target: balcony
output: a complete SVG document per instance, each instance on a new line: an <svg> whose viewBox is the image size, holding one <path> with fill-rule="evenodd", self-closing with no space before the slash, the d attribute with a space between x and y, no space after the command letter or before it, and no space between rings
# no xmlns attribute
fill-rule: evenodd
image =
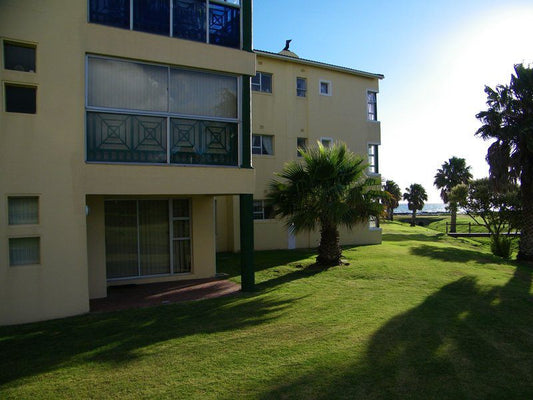
<svg viewBox="0 0 533 400"><path fill-rule="evenodd" d="M241 31L240 0L113 0L89 0L89 21L95 23L109 26L191 40L235 48L241 48Z"/></svg>
<svg viewBox="0 0 533 400"><path fill-rule="evenodd" d="M229 122L175 118L160 116L95 112L87 112L87 162L116 163L196 165L238 166L238 124Z"/></svg>

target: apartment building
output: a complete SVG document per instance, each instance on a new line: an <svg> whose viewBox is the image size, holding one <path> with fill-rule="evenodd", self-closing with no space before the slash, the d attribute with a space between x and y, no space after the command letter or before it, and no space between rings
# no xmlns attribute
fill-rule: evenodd
<svg viewBox="0 0 533 400"><path fill-rule="evenodd" d="M253 117L252 142L253 164L256 174L254 193L254 238L256 250L273 249L312 248L319 245L319 232L311 232L293 235L282 220L273 218L271 206L265 200L269 182L273 179L275 172L281 171L287 161L299 158L297 148L316 145L318 140L326 147L338 140L346 143L351 151L368 158L368 174L379 177L379 146L381 141L377 102L381 74L370 73L301 58L287 47L278 53L257 50L257 72L252 81L252 103ZM238 202L234 197L217 197L217 250L222 251L237 251L239 247ZM340 229L341 244L375 244L381 242L381 229L375 225L375 220L351 229Z"/></svg>
<svg viewBox="0 0 533 400"><path fill-rule="evenodd" d="M89 311L89 299L106 297L108 285L114 285L212 277L216 274L215 197L230 196L239 215L241 238L234 238L243 249L243 289L253 288L253 244L252 197L254 189L254 172L251 166L250 78L255 76L255 57L251 39L251 0L3 0L0 4L0 209L0 324L13 324L69 316Z"/></svg>

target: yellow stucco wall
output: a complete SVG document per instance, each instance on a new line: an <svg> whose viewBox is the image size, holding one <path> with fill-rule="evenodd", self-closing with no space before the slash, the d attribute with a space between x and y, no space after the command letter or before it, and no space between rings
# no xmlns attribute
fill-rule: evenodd
<svg viewBox="0 0 533 400"><path fill-rule="evenodd" d="M66 1L4 0L0 2L0 46L3 40L33 43L36 47L36 73L6 70L0 53L0 95L3 99L5 82L37 86L37 111L36 115L5 112L3 100L0 114L0 325L47 319L87 312L89 308L89 285L93 297L100 297L105 291L100 275L104 271L101 240L97 236L104 222L96 217L103 212L101 199L107 195L194 195L194 234L207 235L200 240L194 240L195 277L212 276L214 271L214 241L212 213L213 194L252 193L255 171L228 167L213 168L197 167L86 164L85 159L85 67L87 54L97 54L163 64L207 69L241 75L255 75L255 55L244 51L87 23L87 0ZM37 226L7 226L7 198L14 195L39 195L40 221ZM9 267L8 238L27 235L41 236L41 260L40 265ZM95 213L86 217L86 200ZM99 249L97 253L87 252L88 244Z"/></svg>
<svg viewBox="0 0 533 400"><path fill-rule="evenodd" d="M308 145L316 145L317 140L323 137L329 137L336 141L345 142L352 151L367 158L367 144L381 144L380 122L367 120L367 90L378 92L378 77L338 70L339 68L316 65L290 58L281 59L259 53L257 57L257 71L272 74L272 93L252 92L253 134L274 135L274 155L253 155L253 165L256 172L254 199L258 200L265 199L269 181L274 177L274 172L281 170L286 161L297 159L297 137L307 138ZM255 221L255 249L269 249L288 248L288 233L282 221L276 220ZM375 244L381 242L381 229L370 229L365 225L360 225L351 230L341 230L341 244ZM297 235L295 245L299 248L314 247L318 245L319 234L315 233ZM239 251L238 242L219 238L217 242L219 251ZM307 78L307 97L296 96L296 77ZM332 96L319 95L319 82L322 80L331 82ZM234 221L238 225L238 217Z"/></svg>

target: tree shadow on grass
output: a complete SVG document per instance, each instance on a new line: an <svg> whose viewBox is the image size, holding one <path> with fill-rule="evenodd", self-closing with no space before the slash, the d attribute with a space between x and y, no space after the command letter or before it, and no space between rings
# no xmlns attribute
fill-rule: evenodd
<svg viewBox="0 0 533 400"><path fill-rule="evenodd" d="M299 265L295 271L279 275L279 276L261 282L256 285L257 290L262 291L267 291L276 287L296 280L308 278L327 271L328 268L319 267L315 263L307 266L303 266Z"/></svg>
<svg viewBox="0 0 533 400"><path fill-rule="evenodd" d="M462 262L475 261L480 264L495 263L497 264L505 261L503 259L489 254L474 250L470 250L454 247L444 247L428 245L425 244L410 248L410 253L417 256L420 256L446 262Z"/></svg>
<svg viewBox="0 0 533 400"><path fill-rule="evenodd" d="M255 272L266 270L275 267L295 263L299 263L310 257L316 256L316 250L312 249L297 249L293 250L284 250L258 251L254 252L254 268ZM226 273L231 277L240 276L241 272L240 267L240 254L236 253L217 253L217 271Z"/></svg>
<svg viewBox="0 0 533 400"><path fill-rule="evenodd" d="M417 215L416 220L416 225L418 226L422 226L426 227L430 224L435 222L439 222L449 218L449 216L441 216L437 217L435 216L431 216ZM409 215L408 217L404 216L400 217L396 217L396 221L410 224L412 219L413 218Z"/></svg>
<svg viewBox="0 0 533 400"><path fill-rule="evenodd" d="M382 235L383 241L398 242L405 241L415 241L430 242L434 242L439 240L446 235L442 233L430 234L426 235L422 234L405 234L391 233L387 233Z"/></svg>
<svg viewBox="0 0 533 400"><path fill-rule="evenodd" d="M464 277L447 285L428 297L418 306L391 319L372 336L362 359L358 350L343 352L334 364L323 363L312 372L302 375L295 374L277 377L272 390L262 393L262 399L444 399L533 399L533 300L530 294L532 268L519 265L511 279L503 286L481 287L473 277Z"/></svg>
<svg viewBox="0 0 533 400"><path fill-rule="evenodd" d="M198 334L208 334L242 329L263 324L278 318L297 298L280 301L269 300L259 297L250 298L224 298L117 312L88 315L34 324L0 328L0 355L1 353L0 385L26 377L54 370L69 364L75 365L90 362L106 363L119 365L133 361L139 357L138 350L161 342Z"/></svg>

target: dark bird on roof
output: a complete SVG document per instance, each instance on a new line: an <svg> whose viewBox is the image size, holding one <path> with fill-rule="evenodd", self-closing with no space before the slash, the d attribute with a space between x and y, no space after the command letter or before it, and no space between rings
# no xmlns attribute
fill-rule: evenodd
<svg viewBox="0 0 533 400"><path fill-rule="evenodd" d="M287 41L286 39L286 44L284 49L282 50L287 51L289 50L290 43L292 40L293 39L288 39Z"/></svg>

